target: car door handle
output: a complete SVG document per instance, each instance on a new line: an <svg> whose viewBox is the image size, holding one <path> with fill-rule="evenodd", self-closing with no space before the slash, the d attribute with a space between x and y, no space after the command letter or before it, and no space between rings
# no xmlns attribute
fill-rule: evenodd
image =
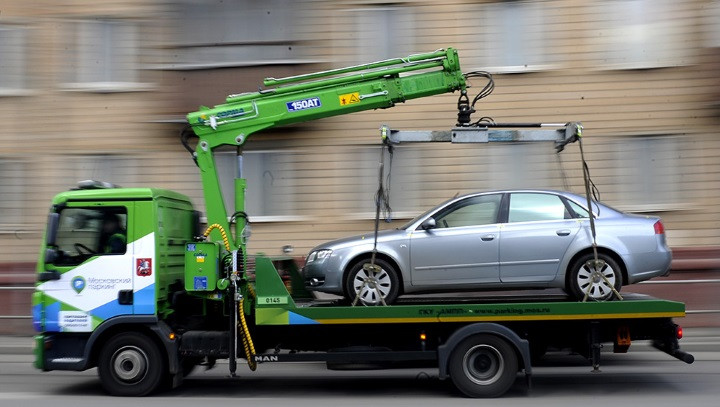
<svg viewBox="0 0 720 407"><path fill-rule="evenodd" d="M568 236L571 232L570 230L566 229L560 229L562 230L557 230L556 233L559 236Z"/></svg>
<svg viewBox="0 0 720 407"><path fill-rule="evenodd" d="M484 241L491 241L495 239L495 235L493 234L489 234L481 237L481 240Z"/></svg>

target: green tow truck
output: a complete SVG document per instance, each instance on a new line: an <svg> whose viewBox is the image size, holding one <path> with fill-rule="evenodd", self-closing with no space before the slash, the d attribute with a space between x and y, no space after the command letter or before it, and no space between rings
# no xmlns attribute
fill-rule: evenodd
<svg viewBox="0 0 720 407"><path fill-rule="evenodd" d="M549 348L569 348L587 357L597 370L603 343L612 343L616 352L625 352L634 340L652 340L657 348L690 364L694 358L679 349L680 328L671 321L686 314L682 303L626 294L623 301L574 302L552 297L429 298L401 301L391 306L366 307L330 301L312 300L293 261L248 255L242 148L252 134L273 127L372 109L387 108L410 99L458 91L458 126L450 131L398 132L382 127L384 143L427 142L554 141L559 150L580 136L580 124L498 124L485 120L471 121L475 103L487 92L487 86L472 100L468 97L466 79L483 73L462 74L456 49L450 49L287 78L265 80L266 90L229 96L224 104L190 113L180 139L200 170L209 227L200 229L200 216L187 197L172 191L150 188L119 188L100 182L81 182L76 189L60 193L53 200L37 270L37 282L32 304L35 339L35 366L39 369L80 371L96 367L104 389L114 396L143 396L163 387L176 387L195 365L211 366L219 359L228 359L230 374L235 375L238 359L244 359L253 371L261 363L321 361L332 367L354 365L383 367L436 366L441 379L450 378L464 394L474 397L500 397L514 383L519 372L531 377L533 357ZM231 214L224 205L213 153L220 146L236 146L238 159L234 209Z"/></svg>

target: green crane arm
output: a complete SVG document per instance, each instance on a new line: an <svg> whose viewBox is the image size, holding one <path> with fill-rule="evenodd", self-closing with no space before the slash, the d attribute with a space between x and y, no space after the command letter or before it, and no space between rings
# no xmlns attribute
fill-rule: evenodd
<svg viewBox="0 0 720 407"><path fill-rule="evenodd" d="M407 100L466 89L466 82L461 70L457 50L450 48L430 53L419 54L367 64L279 79L267 78L264 82L265 86L275 86L270 89L228 96L226 103L211 108L201 107L199 111L187 114L187 120L193 132L199 139L194 157L200 169L207 214L208 225L217 224L229 232L229 223L216 168L213 152L217 147L230 145L241 147L253 133L269 128L372 109L388 108ZM235 212L245 212L245 181L240 174L235 182ZM236 238L232 248L246 250L239 232L245 225L245 219L238 219Z"/></svg>
<svg viewBox="0 0 720 407"><path fill-rule="evenodd" d="M221 145L242 145L251 134L263 129L378 108L388 108L407 100L465 89L465 78L461 72L456 49L449 48L431 53L420 54L362 65L279 79L267 78L264 82L265 86L278 86L271 89L229 96L225 103L211 108L202 107L199 111L188 114L187 119L196 135L211 149Z"/></svg>

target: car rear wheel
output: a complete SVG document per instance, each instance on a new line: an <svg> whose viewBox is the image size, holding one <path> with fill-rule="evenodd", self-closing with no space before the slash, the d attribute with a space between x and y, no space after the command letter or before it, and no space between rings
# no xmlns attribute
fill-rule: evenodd
<svg viewBox="0 0 720 407"><path fill-rule="evenodd" d="M365 270L364 265L370 262L370 259L365 259L355 264L348 273L345 284L346 292L350 301L354 301L357 295L360 302L364 305L382 305L381 297L388 306L395 301L399 293L399 281L398 274L394 267L387 262L381 259L376 259L375 264L380 268L380 272L373 272Z"/></svg>
<svg viewBox="0 0 720 407"><path fill-rule="evenodd" d="M619 291L622 285L622 275L620 267L616 261L608 255L603 253L598 253L598 259L600 262L600 266L596 273L594 265L594 256L591 252L582 256L575 261L571 267L569 283L569 291L572 297L578 300L584 300L586 293L589 300L604 301L612 299L614 295L612 287Z"/></svg>

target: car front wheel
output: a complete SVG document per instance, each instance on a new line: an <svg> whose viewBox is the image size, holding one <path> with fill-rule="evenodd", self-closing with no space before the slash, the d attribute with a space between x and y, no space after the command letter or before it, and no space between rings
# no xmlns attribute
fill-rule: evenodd
<svg viewBox="0 0 720 407"><path fill-rule="evenodd" d="M381 259L376 259L375 264L380 268L379 272L367 271L363 266L369 263L371 259L366 259L355 264L348 273L345 284L349 300L353 302L357 296L359 300L363 305L382 305L381 297L388 306L395 301L399 293L399 281L398 274L394 267L387 262Z"/></svg>
<svg viewBox="0 0 720 407"><path fill-rule="evenodd" d="M602 253L598 253L599 267L595 271L594 260L594 256L591 252L582 256L575 261L571 267L569 283L569 291L572 297L578 300L583 300L587 293L587 300L604 301L612 299L614 295L612 288L614 287L618 292L621 288L622 284L622 275L620 267L616 261L606 254Z"/></svg>

